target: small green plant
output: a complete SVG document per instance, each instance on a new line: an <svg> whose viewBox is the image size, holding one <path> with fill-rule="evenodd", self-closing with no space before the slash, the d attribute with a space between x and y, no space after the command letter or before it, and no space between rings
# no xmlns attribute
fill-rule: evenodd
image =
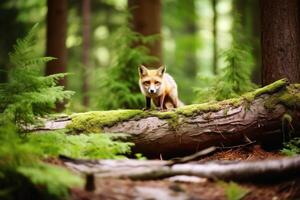
<svg viewBox="0 0 300 200"><path fill-rule="evenodd" d="M292 139L288 142L284 143L284 146L282 150L280 151L284 154L290 156L296 156L294 155L300 154L300 137L296 137Z"/></svg>
<svg viewBox="0 0 300 200"><path fill-rule="evenodd" d="M130 108L142 108L144 104L144 98L141 94L138 83L138 66L144 63L148 63L153 61L156 59L153 57L148 55L148 49L144 45L149 43L153 41L156 37L152 36L147 36L147 37L133 31L132 30L128 22L121 26L113 38L113 49L115 49L113 63L111 68L106 72L110 75L103 81L103 85L101 87L102 91L101 95L100 106L105 109ZM127 21L130 20L129 16Z"/></svg>
<svg viewBox="0 0 300 200"><path fill-rule="evenodd" d="M249 190L244 188L240 186L236 183L231 181L231 182L228 183L224 182L220 182L220 185L224 188L225 192L225 193L227 200L240 200L244 198L249 192Z"/></svg>
<svg viewBox="0 0 300 200"><path fill-rule="evenodd" d="M29 145L33 146L37 146L41 149L44 156L52 156L63 155L75 158L88 159L116 159L125 158L124 154L130 153L131 147L133 143L124 142L120 142L113 139L117 136L111 136L108 134L91 134L69 135L65 134L64 131L52 131L41 134L37 133L38 134L33 133L28 135L28 136L25 140Z"/></svg>
<svg viewBox="0 0 300 200"><path fill-rule="evenodd" d="M11 66L8 72L8 82L6 83L0 84L0 112L5 113L7 117L8 117L21 127L28 124L36 122L37 116L42 116L52 111L57 101L62 101L71 97L74 92L68 91L64 91L62 86L57 86L56 84L59 79L65 76L65 74L56 74L48 76L43 76L41 71L43 64L54 59L51 57L43 57L37 58L34 51L35 37L37 26L36 24L27 35L25 38L17 40L14 50L9 54Z"/></svg>

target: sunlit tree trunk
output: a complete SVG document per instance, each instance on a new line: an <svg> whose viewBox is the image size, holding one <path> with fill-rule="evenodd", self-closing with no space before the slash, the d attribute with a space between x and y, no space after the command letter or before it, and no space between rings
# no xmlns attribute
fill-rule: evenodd
<svg viewBox="0 0 300 200"><path fill-rule="evenodd" d="M67 23L67 6L68 8L67 0L48 0L47 3L48 8L47 17L47 37L46 52L47 56L51 56L57 58L57 59L47 63L46 70L46 75L49 75L57 73L63 73L67 71L67 50L66 45ZM59 81L59 85L66 87L67 85L67 81L65 77ZM64 108L64 103L59 103L61 104L57 104L57 110L60 111Z"/></svg>
<svg viewBox="0 0 300 200"><path fill-rule="evenodd" d="M290 0L282 2L281 0L261 0L261 11L262 33L262 54L263 68L262 81L264 85L272 82L275 80L285 77L289 79L291 83L300 82L300 69L299 65L300 61L300 42L299 19L299 0Z"/></svg>
<svg viewBox="0 0 300 200"><path fill-rule="evenodd" d="M88 79L89 69L89 59L90 39L90 0L84 0L82 3L82 10L83 38L83 52L82 56L83 66L83 74L82 72L83 78L82 77L83 83L82 90L83 98L83 105L86 107L88 107L89 103L89 98L88 94L89 90L89 83Z"/></svg>
<svg viewBox="0 0 300 200"><path fill-rule="evenodd" d="M213 24L212 22L213 28L213 60L212 62L213 74L217 75L218 65L218 58L217 41L217 21L218 15L216 7L217 5L217 0L212 0L211 3L212 1L213 18Z"/></svg>
<svg viewBox="0 0 300 200"><path fill-rule="evenodd" d="M161 35L160 37L161 31L161 0L128 0L128 8L129 8L133 18L132 19L133 30L146 36L155 34L160 36L151 44L148 44L147 46L150 52L150 55L154 56L158 58L158 61L153 63L149 63L149 65L157 67L158 66L162 64L162 54Z"/></svg>

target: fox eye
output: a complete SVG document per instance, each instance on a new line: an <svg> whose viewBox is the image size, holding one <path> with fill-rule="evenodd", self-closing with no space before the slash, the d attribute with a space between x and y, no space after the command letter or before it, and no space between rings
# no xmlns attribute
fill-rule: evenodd
<svg viewBox="0 0 300 200"><path fill-rule="evenodd" d="M145 85L150 85L150 81L146 81L142 83Z"/></svg>
<svg viewBox="0 0 300 200"><path fill-rule="evenodd" d="M155 80L155 85L160 85L160 82L156 81Z"/></svg>

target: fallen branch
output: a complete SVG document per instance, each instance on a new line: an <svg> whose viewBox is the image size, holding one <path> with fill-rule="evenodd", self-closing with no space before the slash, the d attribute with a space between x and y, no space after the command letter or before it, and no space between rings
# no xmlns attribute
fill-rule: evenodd
<svg viewBox="0 0 300 200"><path fill-rule="evenodd" d="M252 161L232 162L228 162L224 163L220 162L211 162L203 164L196 163L176 164L169 166L169 161L149 160L150 161L128 160L110 160L88 161L82 161L75 162L68 160L64 161L67 167L80 173L87 174L93 174L99 178L120 178L122 179L127 178L135 180L143 180L158 179L181 175L196 176L204 178L240 181L273 181L277 179L286 179L292 177L300 177L300 156L291 158L285 158L277 160Z"/></svg>

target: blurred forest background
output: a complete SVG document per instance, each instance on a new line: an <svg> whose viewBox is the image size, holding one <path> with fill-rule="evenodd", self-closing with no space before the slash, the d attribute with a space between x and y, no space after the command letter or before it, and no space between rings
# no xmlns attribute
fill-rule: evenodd
<svg viewBox="0 0 300 200"><path fill-rule="evenodd" d="M139 92L137 66L143 63L147 66L158 67L163 64L167 66L167 70L175 79L179 88L179 96L185 104L197 103L218 100L236 96L260 85L261 81L260 16L259 0L155 0L151 1L123 0L86 0L82 1L64 0L2 0L0 4L0 23L2 31L0 33L0 82L5 82L7 78L6 71L10 67L8 54L17 38L23 37L34 25L39 22L36 48L37 56L51 56L59 58L48 63L42 73L50 74L60 72L67 72L68 76L59 83L68 89L76 92L71 101L65 105L67 112L77 112L86 110L128 108L142 108L144 104L144 98ZM146 26L142 23L152 23Z"/></svg>

